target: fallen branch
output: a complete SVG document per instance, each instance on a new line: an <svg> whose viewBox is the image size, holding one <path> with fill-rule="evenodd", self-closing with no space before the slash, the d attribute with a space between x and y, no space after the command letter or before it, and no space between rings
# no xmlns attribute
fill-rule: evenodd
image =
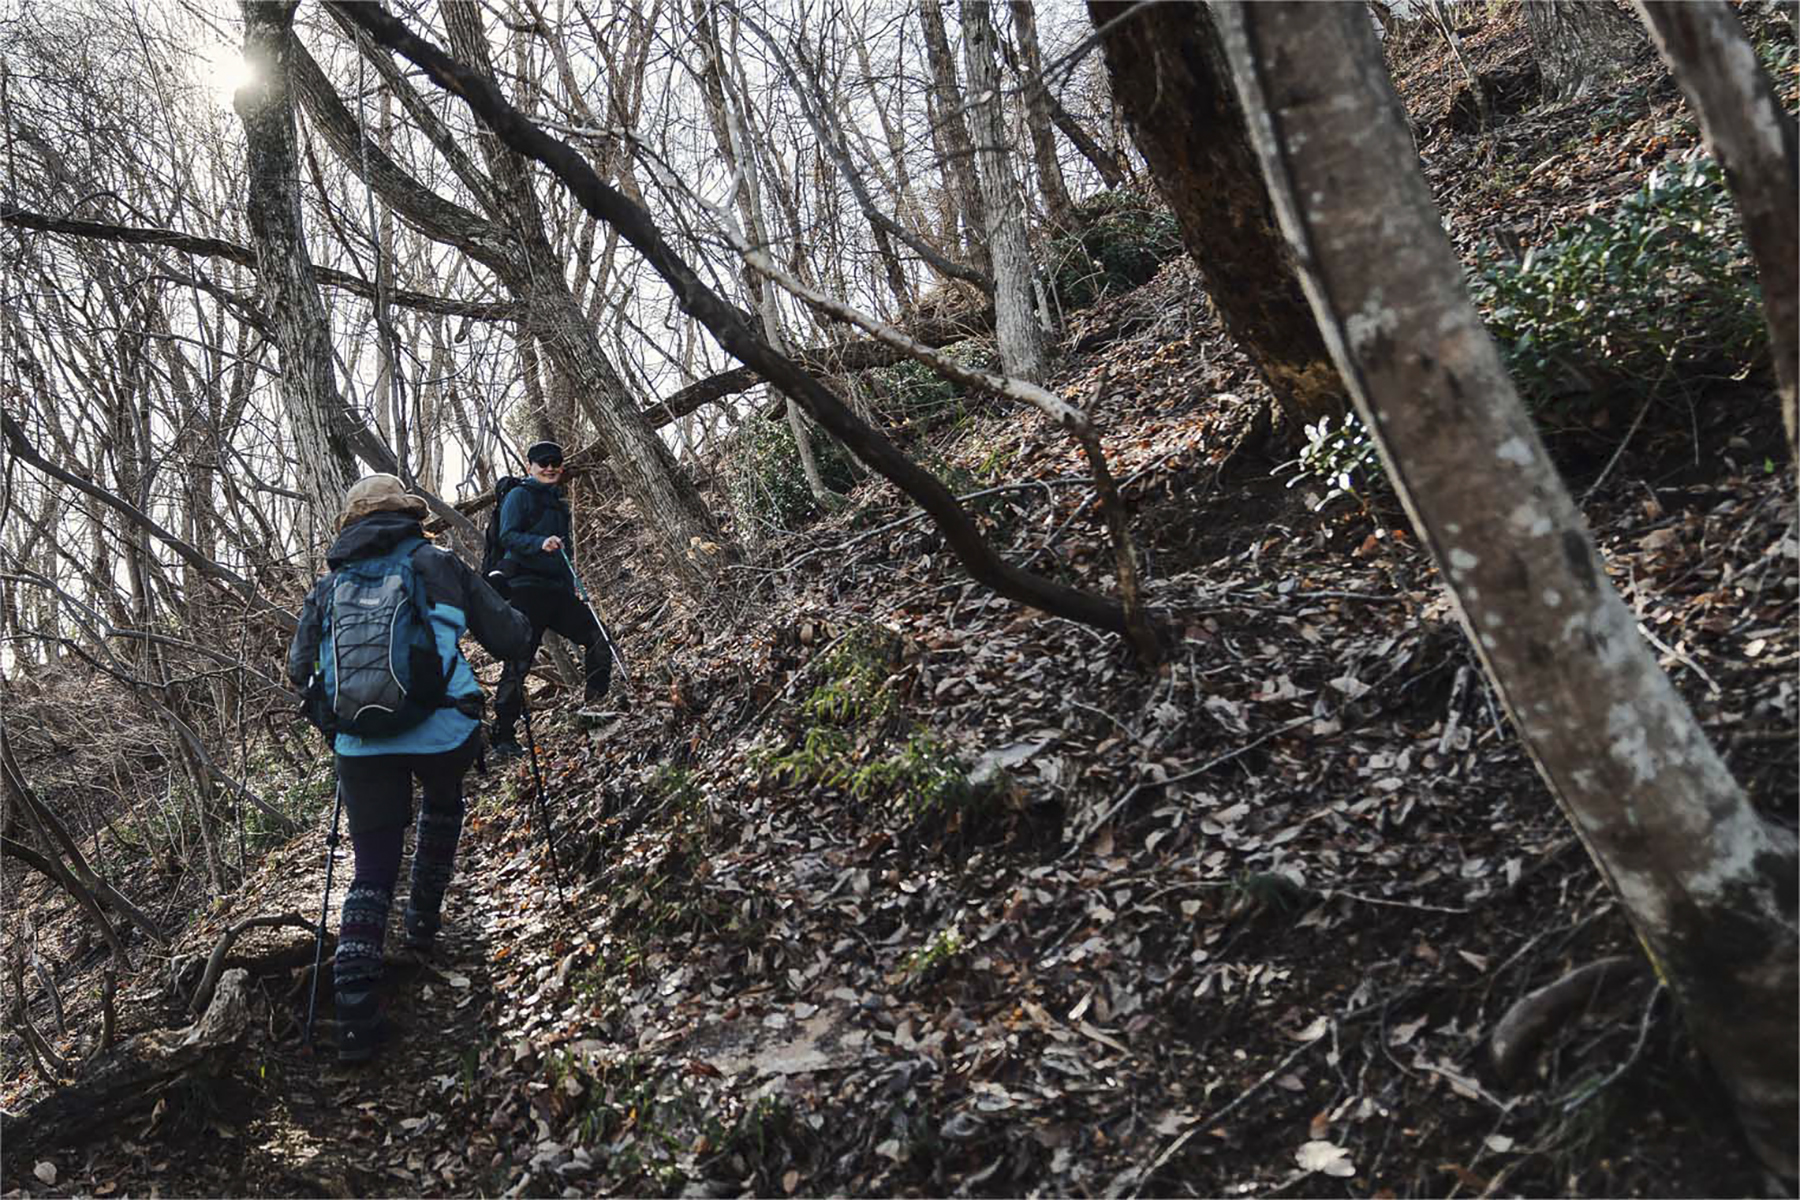
<svg viewBox="0 0 1800 1200"><path fill-rule="evenodd" d="M295 911L276 915L265 915L248 918L228 928L215 945L208 959L205 969L190 1005L190 1011L200 1013L209 1007L230 949L239 936L253 928L294 926L316 934L318 928Z"/></svg>
<svg viewBox="0 0 1800 1200"><path fill-rule="evenodd" d="M1648 973L1648 963L1642 956L1624 955L1605 958L1573 970L1551 984L1537 989L1516 1002L1496 1025L1489 1046L1490 1061L1498 1078L1509 1082L1516 1078L1526 1059L1549 1032L1573 1010L1598 998L1605 988L1634 980Z"/></svg>

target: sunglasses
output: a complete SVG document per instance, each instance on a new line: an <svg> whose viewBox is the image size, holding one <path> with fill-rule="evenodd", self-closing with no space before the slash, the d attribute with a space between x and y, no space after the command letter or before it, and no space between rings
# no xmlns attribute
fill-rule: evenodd
<svg viewBox="0 0 1800 1200"><path fill-rule="evenodd" d="M547 469L561 470L564 464L561 459L552 461L540 462L534 465Z"/></svg>

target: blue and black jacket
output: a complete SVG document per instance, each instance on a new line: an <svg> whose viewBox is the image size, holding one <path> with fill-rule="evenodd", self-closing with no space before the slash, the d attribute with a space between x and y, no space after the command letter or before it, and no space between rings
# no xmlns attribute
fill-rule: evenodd
<svg viewBox="0 0 1800 1200"><path fill-rule="evenodd" d="M509 490L502 504L500 515L500 541L505 551L503 558L512 566L508 573L510 586L555 587L574 592L574 585L570 570L559 553L543 551L542 544L547 537L559 536L572 563L574 556L570 512L561 487L527 477Z"/></svg>
<svg viewBox="0 0 1800 1200"><path fill-rule="evenodd" d="M499 660L523 658L531 647L531 623L449 551L426 543L413 552L412 565L423 584L442 661L448 665L447 698L466 702L440 708L419 725L387 738L366 738L344 733L335 734L335 752L348 756L443 753L461 746L478 725L482 696L480 686L457 644L462 633L469 632ZM327 562L334 570L347 562L390 554L406 540L424 537L420 520L400 512L377 512L346 527L328 551ZM304 689L324 651L323 615L328 604L331 575L325 575L307 595L289 651L287 669L290 680Z"/></svg>

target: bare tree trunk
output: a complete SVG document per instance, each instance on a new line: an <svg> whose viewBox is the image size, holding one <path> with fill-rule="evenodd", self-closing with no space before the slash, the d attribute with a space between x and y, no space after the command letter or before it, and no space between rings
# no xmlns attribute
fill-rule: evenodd
<svg viewBox="0 0 1800 1200"><path fill-rule="evenodd" d="M1047 91L1045 96L1052 120L1082 155L1097 171L1109 189L1125 188L1129 181L1125 171L1116 157L1104 149L1067 109L1060 103L1055 94Z"/></svg>
<svg viewBox="0 0 1800 1200"><path fill-rule="evenodd" d="M1424 545L1429 547L1466 629L1537 768L1616 894L1660 976L1677 996L1694 1035L1734 1098L1751 1143L1770 1168L1793 1179L1800 1108L1800 930L1796 924L1796 840L1759 818L1650 652L1619 595L1467 295L1460 261L1444 233L1366 14L1357 6L1282 2L1219 4L1225 45L1284 230L1295 246L1318 319Z"/></svg>
<svg viewBox="0 0 1800 1200"><path fill-rule="evenodd" d="M1771 352L1791 458L1800 464L1800 418L1796 410L1797 382L1800 378L1800 159L1797 155L1795 120L1782 108L1731 5L1721 0L1633 0L1659 51L1682 88L1697 117L1707 146L1721 165L1740 212L1762 286Z"/></svg>
<svg viewBox="0 0 1800 1200"><path fill-rule="evenodd" d="M299 203L293 113L288 87L292 19L297 4L245 0L241 5L245 26L244 55L252 80L238 90L233 103L245 128L248 165L248 218L255 244L259 291L275 327L281 362L281 389L296 448L295 458L307 497L324 521L333 519L356 472L347 444L333 432L332 412L341 406L331 357L330 328L321 303L307 250Z"/></svg>
<svg viewBox="0 0 1800 1200"><path fill-rule="evenodd" d="M957 83L955 61L946 35L941 0L920 0L919 10L936 101L936 126L943 145L944 173L949 185L948 192L955 197L964 233L965 255L983 275L992 277L993 269L987 240L989 225L975 161L971 135L965 118L964 97Z"/></svg>
<svg viewBox="0 0 1800 1200"><path fill-rule="evenodd" d="M1000 94L997 35L992 22L989 0L961 0L964 55L975 125L980 141L975 154L987 224L986 229L993 267L997 343L1006 374L1038 384L1049 371L1047 342L1035 311L1032 287L1032 265L1026 233L1021 189L1013 169Z"/></svg>
<svg viewBox="0 0 1800 1200"><path fill-rule="evenodd" d="M1187 0L1139 6L1128 0L1089 0L1089 13L1101 35L1113 93L1129 117L1135 139L1162 194L1178 219L1186 243L1227 332L1255 363L1285 416L1285 438L1299 438L1305 425L1347 412L1346 395L1296 275L1292 254L1283 240L1207 6Z"/></svg>
<svg viewBox="0 0 1800 1200"><path fill-rule="evenodd" d="M1010 0L1015 42L1019 53L1019 74L1022 81L1027 125L1031 138L1039 182L1051 224L1059 229L1070 225L1073 205L1058 161L1050 110L1051 99L1043 77L1043 65L1032 0Z"/></svg>
<svg viewBox="0 0 1800 1200"><path fill-rule="evenodd" d="M1613 0L1524 0L1525 15L1545 91L1553 99L1565 100L1579 97L1626 69L1645 45L1644 33Z"/></svg>

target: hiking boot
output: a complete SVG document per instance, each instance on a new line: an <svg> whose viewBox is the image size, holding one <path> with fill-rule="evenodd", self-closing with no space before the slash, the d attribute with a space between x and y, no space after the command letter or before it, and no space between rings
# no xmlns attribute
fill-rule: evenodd
<svg viewBox="0 0 1800 1200"><path fill-rule="evenodd" d="M487 751L488 757L497 764L503 764L524 756L525 750L516 740L510 739L494 741Z"/></svg>
<svg viewBox="0 0 1800 1200"><path fill-rule="evenodd" d="M442 920L438 914L428 915L416 912L409 907L403 917L404 934L403 939L405 948L423 955L428 954L435 947Z"/></svg>
<svg viewBox="0 0 1800 1200"><path fill-rule="evenodd" d="M354 1064L366 1062L373 1058L389 1031L375 992L371 991L353 993L339 992L337 996L338 1036L337 1060L341 1064Z"/></svg>

